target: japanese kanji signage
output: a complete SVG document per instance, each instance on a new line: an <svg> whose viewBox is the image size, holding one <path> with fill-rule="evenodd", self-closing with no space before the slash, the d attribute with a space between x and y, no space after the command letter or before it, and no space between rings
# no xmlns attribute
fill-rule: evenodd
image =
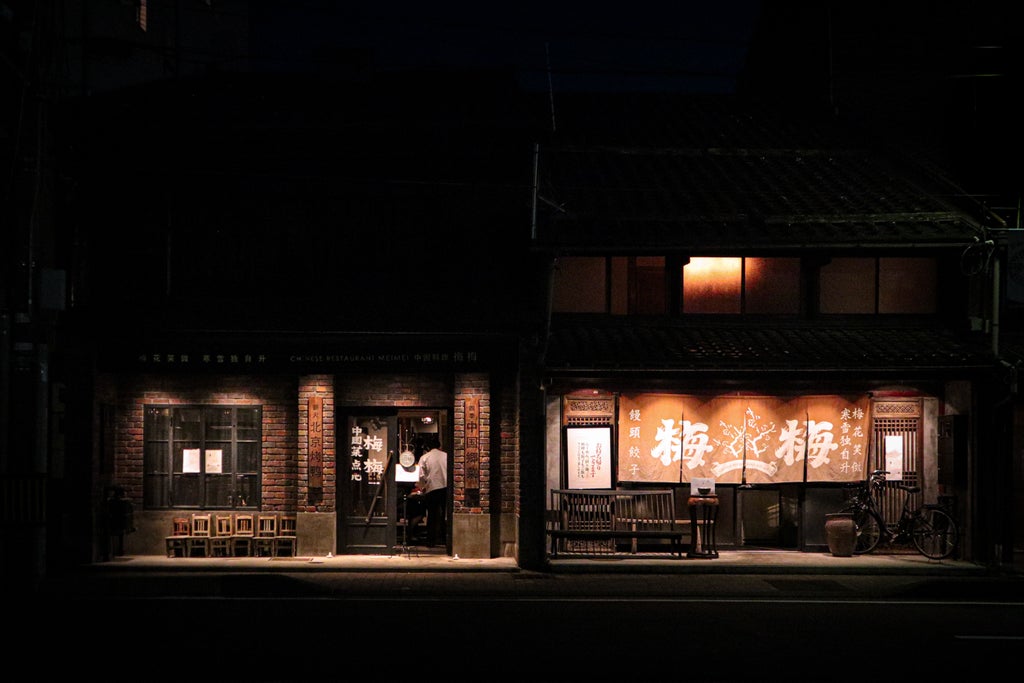
<svg viewBox="0 0 1024 683"><path fill-rule="evenodd" d="M480 506L480 448L479 439L480 429L479 398L474 396L465 398L465 449L464 453L465 471L465 506L470 507Z"/></svg>
<svg viewBox="0 0 1024 683"><path fill-rule="evenodd" d="M308 487L313 488L323 488L323 412L321 396L311 396L308 400L308 414L307 418L308 436Z"/></svg>
<svg viewBox="0 0 1024 683"><path fill-rule="evenodd" d="M699 477L712 478L719 483L850 482L864 480L868 451L869 397L828 395L786 398L759 396L706 396L655 394L622 395L619 400L619 480L637 482L688 482Z"/></svg>
<svg viewBox="0 0 1024 683"><path fill-rule="evenodd" d="M566 447L567 465L566 472L567 488L577 489L592 488L611 488L612 459L611 442L611 427L571 427L566 429Z"/></svg>

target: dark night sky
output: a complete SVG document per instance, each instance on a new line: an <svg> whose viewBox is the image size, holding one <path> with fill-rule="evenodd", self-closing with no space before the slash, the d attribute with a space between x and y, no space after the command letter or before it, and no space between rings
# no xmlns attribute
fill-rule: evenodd
<svg viewBox="0 0 1024 683"><path fill-rule="evenodd" d="M628 6L596 3L485 3L465 1L429 4L392 0L365 6L309 0L281 3L255 3L266 13L253 24L267 29L253 38L263 51L264 67L276 70L306 69L311 61L359 53L375 71L507 68L530 91L643 91L752 93L779 106L828 113L872 132L886 144L909 145L959 168L962 177L977 185L969 190L1005 204L1020 194L1022 177L1017 160L1023 150L1017 117L1020 83L1021 10L1012 3L979 0L967 3L938 3L921 0L886 2L875 0L734 0L723 2L631 2Z"/></svg>
<svg viewBox="0 0 1024 683"><path fill-rule="evenodd" d="M952 3L864 0L729 0L722 2L633 2L627 6L574 2L479 3L466 1L426 4L404 0L386 0L365 6L316 0L255 3L253 46L261 68L282 71L308 69L312 62L363 58L374 71L508 68L529 90L583 91L753 92L782 106L812 108L835 114L901 141L932 149L953 144L966 164L1001 164L1022 149L1015 116L1020 83L1021 10L1014 4L992 0Z"/></svg>
<svg viewBox="0 0 1024 683"><path fill-rule="evenodd" d="M241 12L243 0L198 1L180 4L214 30L205 43L184 46L182 57L195 59L201 74L207 59L259 73L306 74L343 84L346 78L415 71L444 76L445 72L473 69L498 82L505 71L535 93L577 91L753 94L775 108L833 116L866 132L883 144L910 147L956 169L968 191L1012 213L1024 186L1019 112L1022 14L1019 4L993 0L945 3L923 0L745 0L653 2L640 0L625 5L587 2L484 2L464 0L436 3L389 0L363 4L325 0L251 0ZM154 17L171 6L171 0L150 2Z"/></svg>
<svg viewBox="0 0 1024 683"><path fill-rule="evenodd" d="M507 68L517 73L524 87L547 90L550 66L551 84L556 90L617 90L694 89L713 92L731 91L744 59L761 3L754 0L713 2L639 3L628 7L598 3L505 3L451 2L436 4L386 1L363 6L304 1L291 3L275 3L264 6L266 33L257 40L268 49L275 69L301 68L313 49L370 51L375 69Z"/></svg>

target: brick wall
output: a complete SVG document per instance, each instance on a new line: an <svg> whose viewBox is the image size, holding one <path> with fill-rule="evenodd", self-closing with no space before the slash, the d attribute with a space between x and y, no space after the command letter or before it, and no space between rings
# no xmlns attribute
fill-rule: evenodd
<svg viewBox="0 0 1024 683"><path fill-rule="evenodd" d="M147 405L261 405L263 438L262 467L262 508L271 511L290 511L298 506L298 472L296 452L298 420L294 402L296 393L296 380L272 376L210 375L172 376L139 375L121 381L116 389L117 403L116 436L112 479L115 484L124 487L137 509L142 509L143 493L144 411Z"/></svg>
<svg viewBox="0 0 1024 683"><path fill-rule="evenodd" d="M336 508L337 482L337 432L335 416L335 398L334 377L330 375L310 375L299 378L298 395L298 456L297 460L300 512L334 512ZM322 397L323 423L323 488L308 488L308 415L309 397L318 396Z"/></svg>
<svg viewBox="0 0 1024 683"><path fill-rule="evenodd" d="M497 475L500 476L500 488L501 496L500 511L505 514L518 511L519 453L518 425L519 418L516 385L514 381L503 383L501 394L501 401L504 408L501 412L500 425L500 452Z"/></svg>
<svg viewBox="0 0 1024 683"><path fill-rule="evenodd" d="M452 443L442 445L453 454L452 484L455 512L486 515L495 512L515 512L518 495L518 450L515 381L503 381L495 388L489 373L447 374L399 374L347 373L306 375L299 377L232 375L141 375L118 378L104 375L97 388L97 401L116 406L115 438L107 476L99 471L99 479L124 487L138 511L142 511L143 491L144 411L147 405L262 405L262 508L269 511L336 512L340 427L337 422L349 407L450 407ZM480 496L479 506L465 507L465 435L464 410L467 397L476 397L479 406ZM308 399L313 396L322 397L324 450L323 488L308 488ZM490 392L500 390L500 401Z"/></svg>
<svg viewBox="0 0 1024 683"><path fill-rule="evenodd" d="M454 458L454 477L456 481L454 492L455 510L462 512L484 513L499 512L514 512L518 493L518 416L515 383L510 380L501 383L500 387L492 386L488 375L481 373L461 375L456 378L454 428L455 439ZM465 508L464 486L465 446L464 442L465 414L465 399L469 397L475 397L479 400L480 494L480 507ZM495 429L499 437L498 454L494 452ZM501 394L497 397L492 394L496 391Z"/></svg>
<svg viewBox="0 0 1024 683"><path fill-rule="evenodd" d="M454 507L455 512L483 514L489 512L491 503L490 443L492 415L488 376L482 373L459 375L456 381L453 427L454 443L452 482ZM479 404L479 506L469 507L466 502L465 471L466 460L465 453L465 408L466 398L477 397Z"/></svg>
<svg viewBox="0 0 1024 683"><path fill-rule="evenodd" d="M386 406L390 407L443 406L450 405L452 398L451 379L446 375L410 374L402 375L353 374L336 375L335 384L335 405L339 407L364 407Z"/></svg>

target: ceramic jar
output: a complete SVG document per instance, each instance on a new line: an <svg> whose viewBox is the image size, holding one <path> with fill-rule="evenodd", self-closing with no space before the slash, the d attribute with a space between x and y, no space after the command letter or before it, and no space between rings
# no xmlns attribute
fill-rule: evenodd
<svg viewBox="0 0 1024 683"><path fill-rule="evenodd" d="M832 513L826 515L825 528L829 550L834 556L845 557L852 556L856 541L856 527L852 513Z"/></svg>

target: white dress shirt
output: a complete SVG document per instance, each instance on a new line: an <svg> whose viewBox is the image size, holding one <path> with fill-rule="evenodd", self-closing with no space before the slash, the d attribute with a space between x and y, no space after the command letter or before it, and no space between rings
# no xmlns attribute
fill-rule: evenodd
<svg viewBox="0 0 1024 683"><path fill-rule="evenodd" d="M418 483L418 487L427 493L437 489L446 488L447 484L447 453L437 448L434 448L422 455L419 462L420 472Z"/></svg>

